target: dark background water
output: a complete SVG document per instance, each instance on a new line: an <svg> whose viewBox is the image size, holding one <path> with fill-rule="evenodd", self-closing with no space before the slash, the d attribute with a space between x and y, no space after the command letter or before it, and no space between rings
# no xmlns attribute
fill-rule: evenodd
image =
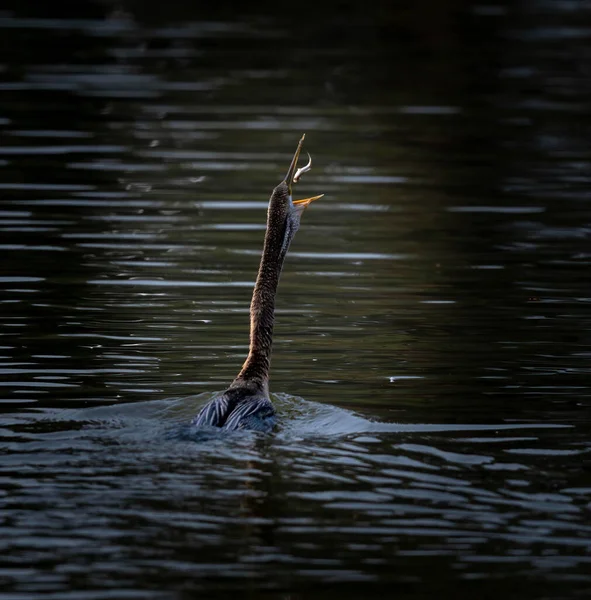
<svg viewBox="0 0 591 600"><path fill-rule="evenodd" d="M591 590L591 312L590 104L591 4L581 1L485 3L424 1L411 3L331 3L282 6L268 2L206 6L192 2L16 2L0 11L2 54L0 66L0 363L0 598L179 598L226 593L283 598L336 597L585 597ZM278 295L272 387L284 427L274 436L236 435L204 440L182 427L206 399L232 381L247 351L248 305L260 253L268 194L283 175L302 132L315 165L297 188L301 196L325 193L307 212L288 257Z"/></svg>

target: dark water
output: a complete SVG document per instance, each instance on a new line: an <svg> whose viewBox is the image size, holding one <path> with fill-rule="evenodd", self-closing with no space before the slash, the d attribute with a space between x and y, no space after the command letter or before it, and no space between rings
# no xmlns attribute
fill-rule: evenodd
<svg viewBox="0 0 591 600"><path fill-rule="evenodd" d="M585 597L591 590L591 286L589 6L579 2L524 2L513 6L445 3L395 9L384 3L316 13L310 20L302 10L271 17L264 2L244 13L218 7L206 15L175 1L167 6L23 4L0 14L6 56L0 70L0 261L0 405L0 599L181 598L233 592L281 598L341 597ZM307 211L287 261L280 287L272 381L283 428L273 435L196 433L185 425L205 401L232 381L247 351L248 306L262 242L267 196L282 177L303 131L315 165L298 186L300 196L327 194Z"/></svg>

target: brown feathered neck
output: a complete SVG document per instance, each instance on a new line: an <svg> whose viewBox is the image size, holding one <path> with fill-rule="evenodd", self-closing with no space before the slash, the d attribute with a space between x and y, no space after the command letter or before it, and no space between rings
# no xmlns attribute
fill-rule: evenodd
<svg viewBox="0 0 591 600"><path fill-rule="evenodd" d="M262 256L250 308L250 344L248 357L232 386L247 385L268 394L268 386L274 319L275 297L282 268L289 245L299 222L291 220L288 184L282 182L275 189L271 197L268 210L267 225Z"/></svg>

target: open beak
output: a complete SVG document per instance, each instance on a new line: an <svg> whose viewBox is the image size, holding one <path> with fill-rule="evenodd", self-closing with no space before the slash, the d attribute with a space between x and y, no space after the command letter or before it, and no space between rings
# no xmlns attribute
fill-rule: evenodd
<svg viewBox="0 0 591 600"><path fill-rule="evenodd" d="M294 177L296 170L297 164L301 151L305 137L305 134L303 134L299 142L288 171L285 180L288 186L290 196L292 192L292 184L295 183Z"/></svg>
<svg viewBox="0 0 591 600"><path fill-rule="evenodd" d="M309 161L306 166L296 170L297 164L302 148L305 137L304 133L299 142L287 173L285 180L287 184L290 197L291 199L292 189L292 185L298 182L301 175L311 169L312 161L309 155ZM293 205L298 207L304 209L312 202L324 196L324 194L300 200L294 200Z"/></svg>
<svg viewBox="0 0 591 600"><path fill-rule="evenodd" d="M325 195L323 194L304 199L298 200L293 201L293 205L296 206L300 206L303 208L305 208L312 202L323 197Z"/></svg>

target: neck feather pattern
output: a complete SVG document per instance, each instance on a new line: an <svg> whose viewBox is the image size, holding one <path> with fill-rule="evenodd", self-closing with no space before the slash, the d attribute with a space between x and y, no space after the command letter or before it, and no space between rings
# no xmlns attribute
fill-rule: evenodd
<svg viewBox="0 0 591 600"><path fill-rule="evenodd" d="M286 215L273 213L271 204L269 211L263 251L250 308L250 342L249 353L240 373L236 378L235 383L251 382L261 389L267 392L271 356L274 319L275 300L278 284L291 236L287 229L289 225Z"/></svg>

